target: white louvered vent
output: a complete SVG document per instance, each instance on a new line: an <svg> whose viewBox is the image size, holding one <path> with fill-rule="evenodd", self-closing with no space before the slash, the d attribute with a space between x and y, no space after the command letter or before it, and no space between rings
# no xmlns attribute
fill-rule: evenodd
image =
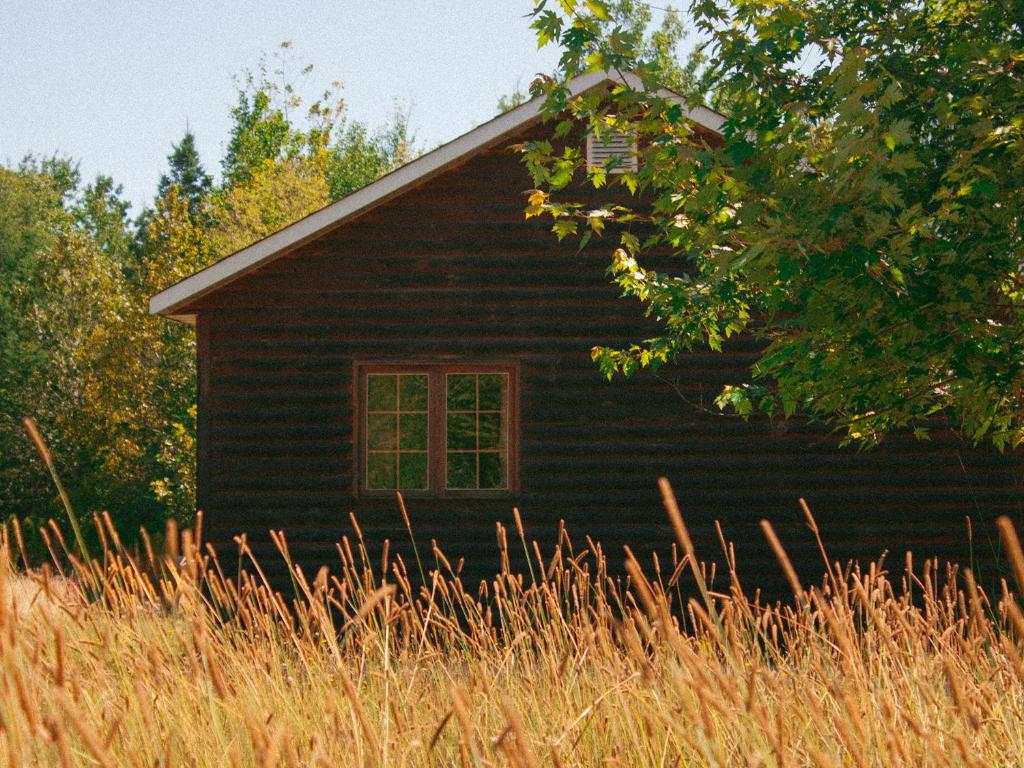
<svg viewBox="0 0 1024 768"><path fill-rule="evenodd" d="M588 169L607 165L614 157L619 161L608 172L614 174L637 171L637 144L635 138L619 132L608 132L599 139L592 135L587 137L587 165Z"/></svg>

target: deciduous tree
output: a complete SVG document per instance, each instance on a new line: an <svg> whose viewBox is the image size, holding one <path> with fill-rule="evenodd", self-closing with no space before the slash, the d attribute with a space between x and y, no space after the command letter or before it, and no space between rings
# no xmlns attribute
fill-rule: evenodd
<svg viewBox="0 0 1024 768"><path fill-rule="evenodd" d="M411 156L407 116L398 111L392 122L376 132L345 119L336 84L307 106L282 56L271 80L264 69L243 79L224 162L224 180L216 186L201 164L191 132L174 147L153 204L131 226L121 188L105 175L83 185L75 163L62 159L28 159L16 168L0 167L0 515L29 516L36 524L61 515L54 491L23 432L21 418L33 415L49 440L73 501L83 515L107 509L128 537L142 526L160 528L168 513L186 523L195 511L195 339L191 327L148 315L148 299L162 289L368 183Z"/></svg>
<svg viewBox="0 0 1024 768"><path fill-rule="evenodd" d="M936 417L945 417L971 439L1011 447L1024 441L1024 242L1022 238L1024 159L1024 27L1012 4L994 0L880 4L856 0L696 0L691 14L706 43L708 80L730 105L722 143L700 140L678 104L652 96L659 79L638 53L636 41L600 1L536 2L534 24L541 41L562 45L560 78L540 85L551 115L580 119L595 133L616 129L640 137L640 170L617 178L653 204L648 210L583 209L562 192L586 168L579 152L534 143L525 156L539 186L528 213L553 215L560 235L621 225L610 265L616 282L662 324L663 334L623 349L594 349L595 358L608 375L668 364L696 345L719 349L732 334L755 333L765 344L749 379L726 388L719 402L740 412L806 413L839 426L852 441L873 441L898 428L914 428L922 438ZM586 70L638 71L646 86L639 91L621 84L606 95L569 100L560 81ZM647 258L653 249L667 249L678 257L679 269L655 271ZM589 181L600 186L610 179L594 170Z"/></svg>

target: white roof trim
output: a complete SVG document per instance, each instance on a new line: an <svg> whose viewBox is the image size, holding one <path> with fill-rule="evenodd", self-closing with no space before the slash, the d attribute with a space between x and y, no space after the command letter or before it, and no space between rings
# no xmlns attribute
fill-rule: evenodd
<svg viewBox="0 0 1024 768"><path fill-rule="evenodd" d="M325 207L188 277L152 297L149 303L149 312L188 322L194 321L193 316L176 312L180 307L228 283L350 219L400 194L412 186L440 173L471 155L494 144L540 117L544 99L537 97L503 114L380 178L363 188ZM568 83L570 94L576 96L608 80L625 83L633 88L642 89L642 81L633 73L592 72L579 76ZM719 134L726 117L706 108L700 107L686 111L692 122ZM680 95L662 88L657 95L686 104Z"/></svg>

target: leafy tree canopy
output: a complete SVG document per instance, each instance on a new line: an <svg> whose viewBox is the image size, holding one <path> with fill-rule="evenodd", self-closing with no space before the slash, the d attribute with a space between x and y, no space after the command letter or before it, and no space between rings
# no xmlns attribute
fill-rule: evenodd
<svg viewBox="0 0 1024 768"><path fill-rule="evenodd" d="M148 315L148 298L167 286L369 182L412 156L407 116L399 111L391 123L375 132L345 119L336 84L306 108L298 83L311 69L303 66L293 75L286 45L271 76L265 67L242 79L219 185L205 170L190 132L172 150L153 205L131 223L121 188L105 175L84 184L75 164L63 158L27 159L15 168L0 167L0 515L28 518L27 532L62 511L50 482L24 434L21 417L33 415L49 440L73 501L83 515L106 509L128 535L142 526L158 530L167 514L187 522L194 512L195 342L192 328Z"/></svg>
<svg viewBox="0 0 1024 768"><path fill-rule="evenodd" d="M132 307L126 302L124 256L132 240L124 231L126 209L116 187L105 176L82 188L77 170L66 160L26 160L17 170L0 169L0 250L3 255L0 293L0 510L44 519L53 508L54 492L33 456L19 419L29 413L49 428L55 454L79 468L70 485L77 499L86 505L130 506L133 515L124 522L137 523L156 506L140 503L139 482L123 471L128 465L138 469L137 452L124 451L118 409L105 409L100 415L88 407L101 372L116 361L117 328Z"/></svg>
<svg viewBox="0 0 1024 768"><path fill-rule="evenodd" d="M222 165L225 189L246 181L270 163L313 163L326 181L331 199L343 197L411 158L413 150L407 114L397 109L392 124L374 132L359 122L347 120L339 82L333 82L313 100L303 99L302 81L313 73L312 65L296 66L287 42L282 44L273 61L273 70L264 60L256 72L245 73L232 114L233 122L231 136Z"/></svg>
<svg viewBox="0 0 1024 768"><path fill-rule="evenodd" d="M527 214L551 214L560 236L579 232L585 240L613 222L620 225L611 270L616 282L662 324L663 334L622 349L594 349L594 357L608 376L668 364L696 345L718 349L735 333L755 333L765 344L749 379L725 388L718 402L741 412L806 413L839 426L850 441L875 441L897 428L912 427L921 438L940 415L973 439L1005 447L1024 442L1024 245L1021 238L1024 170L1024 26L1012 3L984 0L881 4L857 0L697 0L690 9L707 57L703 77L729 109L722 143L695 133L678 104L653 97L659 74L646 60L636 34L602 0L536 0L533 23L540 41L562 48L559 78L537 84L563 132L575 118L596 134L613 128L639 136L640 169L614 178L650 201L646 208L587 210L567 199L566 186L586 168L579 151L536 142L525 154L538 186ZM582 71L635 69L646 83L642 93L624 86L570 101L561 83ZM679 269L656 271L650 257L660 249L676 255ZM611 179L599 170L588 173L598 187Z"/></svg>
<svg viewBox="0 0 1024 768"><path fill-rule="evenodd" d="M687 32L680 13L670 5L662 9L659 23L655 26L652 5L636 0L608 0L600 9L602 13L596 20L599 24L603 22L606 29L617 29L616 34L627 39L637 61L645 64L661 85L687 97L701 99L708 86L701 79L703 52L697 47L684 54L683 45L687 38ZM524 103L529 97L517 83L511 92L500 97L497 103L498 111L504 113ZM541 7L535 15L542 17L536 25L541 45L551 42L542 28L548 18L558 19L557 14L547 15Z"/></svg>
<svg viewBox="0 0 1024 768"><path fill-rule="evenodd" d="M211 255L223 256L237 251L324 206L329 202L328 185L320 168L313 162L298 158L275 161L268 160L252 170L246 182L223 189L209 199L207 208L211 222L206 231L207 243Z"/></svg>

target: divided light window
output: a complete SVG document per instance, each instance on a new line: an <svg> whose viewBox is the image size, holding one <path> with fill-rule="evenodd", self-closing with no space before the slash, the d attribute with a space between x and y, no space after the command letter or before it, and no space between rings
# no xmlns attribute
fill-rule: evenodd
<svg viewBox="0 0 1024 768"><path fill-rule="evenodd" d="M367 493L402 491L442 496L508 494L513 486L514 369L506 366L419 366L397 367L374 365L361 369L360 421L361 489Z"/></svg>
<svg viewBox="0 0 1024 768"><path fill-rule="evenodd" d="M424 374L371 374L367 376L366 481L368 488L426 490L428 486L428 376Z"/></svg>

